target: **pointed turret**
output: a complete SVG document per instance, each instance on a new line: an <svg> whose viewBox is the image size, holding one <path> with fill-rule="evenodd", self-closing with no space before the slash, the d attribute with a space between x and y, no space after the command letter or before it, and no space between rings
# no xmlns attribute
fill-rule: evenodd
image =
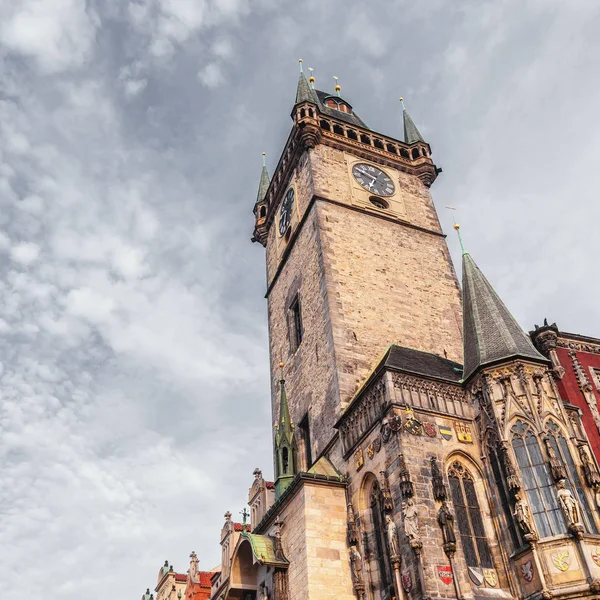
<svg viewBox="0 0 600 600"><path fill-rule="evenodd" d="M549 362L535 349L530 339L523 331L469 254L464 252L462 261L463 275L463 329L464 363L463 379L467 380L480 367L515 357L520 357L545 363Z"/></svg>
<svg viewBox="0 0 600 600"><path fill-rule="evenodd" d="M404 139L405 143L410 144L417 142L425 142L421 134L408 113L405 106L402 98L400 98L403 110Z"/></svg>
<svg viewBox="0 0 600 600"><path fill-rule="evenodd" d="M266 223L268 208L268 204L266 200L266 196L270 183L268 172L266 166L265 154L263 151L263 161L256 201L253 210L255 217L255 224L252 242L258 241L264 246L266 243L267 234Z"/></svg>
<svg viewBox="0 0 600 600"><path fill-rule="evenodd" d="M285 380L283 377L283 363L279 366L282 370L282 375L280 381L280 407L278 424L275 433L275 472L276 476L275 487L276 499L280 497L283 492L289 485L297 473L296 462L296 442L294 432L295 428L290 415L285 386Z"/></svg>
<svg viewBox="0 0 600 600"><path fill-rule="evenodd" d="M315 98L312 90L304 74L302 66L302 59L299 59L300 71L297 89L295 105L305 102L310 102L315 103ZM311 78L314 82L314 79L311 74Z"/></svg>

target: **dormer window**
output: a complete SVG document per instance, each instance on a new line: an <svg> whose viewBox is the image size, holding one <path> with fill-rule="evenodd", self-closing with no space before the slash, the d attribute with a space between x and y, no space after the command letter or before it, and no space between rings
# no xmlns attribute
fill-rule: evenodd
<svg viewBox="0 0 600 600"><path fill-rule="evenodd" d="M340 98L329 97L325 101L325 105L330 108L344 112L350 114L352 113L352 109L347 103Z"/></svg>

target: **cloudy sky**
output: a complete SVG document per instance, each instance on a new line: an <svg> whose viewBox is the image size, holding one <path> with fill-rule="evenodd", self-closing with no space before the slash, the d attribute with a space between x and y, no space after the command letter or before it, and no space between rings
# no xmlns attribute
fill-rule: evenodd
<svg viewBox="0 0 600 600"><path fill-rule="evenodd" d="M456 205L467 247L526 329L547 316L565 330L599 336L600 127L597 121L600 102L600 6L591 1L402 1L172 0L3 0L0 7L0 579L5 600L43 594L49 599L139 598L166 559L185 572L191 549L199 551L202 568L213 568L219 557L218 537L225 510L242 510L256 465L272 476L263 248L250 243L252 214L263 149L272 169L289 130L299 59L315 69L318 88L331 90L337 74L344 95L370 127L393 136L402 135L398 98L401 94L444 171L432 189L455 259L460 257L445 204Z"/></svg>

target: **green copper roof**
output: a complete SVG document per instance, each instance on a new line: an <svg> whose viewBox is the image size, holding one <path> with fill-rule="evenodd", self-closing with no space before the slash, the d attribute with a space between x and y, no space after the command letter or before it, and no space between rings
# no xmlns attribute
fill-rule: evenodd
<svg viewBox="0 0 600 600"><path fill-rule="evenodd" d="M281 378L280 385L281 392L280 401L280 408L279 419L276 434L276 442L279 447L281 442L285 440L290 446L293 444L294 436L294 425L291 419L285 387L285 380Z"/></svg>
<svg viewBox="0 0 600 600"><path fill-rule="evenodd" d="M265 198L268 188L270 184L270 181L267 169L265 165L263 165L261 173L259 185L256 202L257 203L261 202Z"/></svg>
<svg viewBox="0 0 600 600"><path fill-rule="evenodd" d="M403 109L404 136L404 140L407 144L411 144L420 141L424 142L423 138L406 109Z"/></svg>
<svg viewBox="0 0 600 600"><path fill-rule="evenodd" d="M250 541L253 554L258 563L275 566L286 566L290 563L285 559L281 560L277 559L275 548L275 539L269 536L244 532L240 536L246 538Z"/></svg>
<svg viewBox="0 0 600 600"><path fill-rule="evenodd" d="M530 339L523 331L469 254L465 253L463 257L463 310L464 380L468 379L479 367L513 357L520 357L547 362L545 358L536 350Z"/></svg>
<svg viewBox="0 0 600 600"><path fill-rule="evenodd" d="M342 475L324 455L309 469L308 473L312 474L323 475L342 478Z"/></svg>

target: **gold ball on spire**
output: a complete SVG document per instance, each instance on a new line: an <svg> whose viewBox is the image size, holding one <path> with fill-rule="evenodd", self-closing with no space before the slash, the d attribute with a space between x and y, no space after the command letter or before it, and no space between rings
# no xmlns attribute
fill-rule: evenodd
<svg viewBox="0 0 600 600"><path fill-rule="evenodd" d="M336 85L335 87L335 91L338 92L341 90L341 86L340 85Z"/></svg>
<svg viewBox="0 0 600 600"><path fill-rule="evenodd" d="M283 362L280 362L279 365L280 368L283 368L285 366Z"/></svg>
<svg viewBox="0 0 600 600"><path fill-rule="evenodd" d="M266 152L262 152L262 156L266 156Z"/></svg>
<svg viewBox="0 0 600 600"><path fill-rule="evenodd" d="M460 225L456 223L454 225L454 229L458 231L460 229Z"/></svg>
<svg viewBox="0 0 600 600"><path fill-rule="evenodd" d="M399 100L401 102L403 102L403 97L400 97Z"/></svg>
<svg viewBox="0 0 600 600"><path fill-rule="evenodd" d="M310 76L309 78L309 82L312 83L316 82L315 81L315 77L314 76Z"/></svg>
<svg viewBox="0 0 600 600"><path fill-rule="evenodd" d="M298 62L301 63L304 61L300 58L299 60L298 58Z"/></svg>

